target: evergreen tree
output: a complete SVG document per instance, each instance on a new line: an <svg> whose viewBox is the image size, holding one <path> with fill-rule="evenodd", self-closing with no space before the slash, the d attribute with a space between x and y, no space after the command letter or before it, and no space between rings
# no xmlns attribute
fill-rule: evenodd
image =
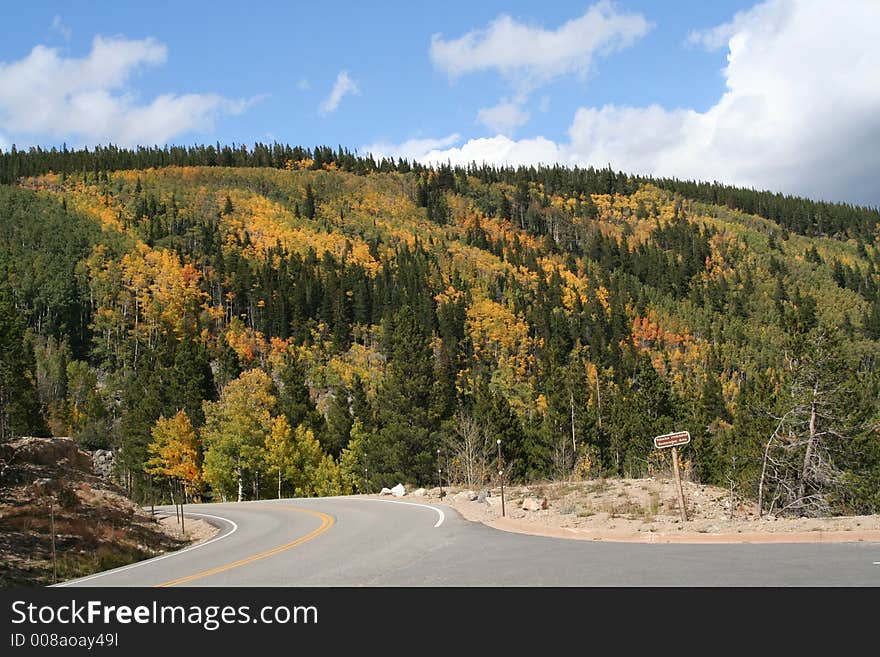
<svg viewBox="0 0 880 657"><path fill-rule="evenodd" d="M306 218L310 219L314 219L316 214L316 202L313 189L310 183L306 187L304 204L303 207L303 212Z"/></svg>
<svg viewBox="0 0 880 657"><path fill-rule="evenodd" d="M321 443L325 451L335 458L338 458L343 448L349 444L350 434L353 423L353 418L349 406L348 392L342 386L335 391L327 411L327 427Z"/></svg>
<svg viewBox="0 0 880 657"><path fill-rule="evenodd" d="M401 481L424 483L430 482L434 472L435 448L439 438L434 433L438 427L432 423L429 411L432 402L433 382L433 359L429 339L412 308L406 305L390 318L386 331L387 339L386 350L389 355L388 374L381 388L377 405L379 430L375 437L376 457L375 470L388 485Z"/></svg>
<svg viewBox="0 0 880 657"><path fill-rule="evenodd" d="M303 364L293 356L290 356L280 371L280 385L277 393L278 399L278 408L285 416L291 427L305 426L321 437L325 432L325 421L312 400L306 381L306 373Z"/></svg>
<svg viewBox="0 0 880 657"><path fill-rule="evenodd" d="M32 350L24 339L24 327L14 306L11 295L5 285L0 285L0 442L5 442L14 437L25 435L47 436L49 432L40 413L34 378L35 364Z"/></svg>

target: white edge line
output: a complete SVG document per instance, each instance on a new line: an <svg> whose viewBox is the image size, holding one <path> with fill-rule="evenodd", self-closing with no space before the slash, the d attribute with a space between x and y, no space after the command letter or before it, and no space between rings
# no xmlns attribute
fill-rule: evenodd
<svg viewBox="0 0 880 657"><path fill-rule="evenodd" d="M445 519L445 515L442 509L431 505L409 502L394 500L388 500L365 497L347 497L344 499L351 499L398 504L408 505L426 508L436 511L439 516L438 520L433 527L436 528L442 525Z"/></svg>
<svg viewBox="0 0 880 657"><path fill-rule="evenodd" d="M232 530L205 542L190 546L181 550L167 553L162 555L88 576L71 580L53 585L51 587L65 587L71 584L77 583L78 584L107 575L117 573L188 552L203 547L232 535L237 531L238 527L235 522L227 518L201 513L188 511L184 515L211 518L229 523L232 527Z"/></svg>

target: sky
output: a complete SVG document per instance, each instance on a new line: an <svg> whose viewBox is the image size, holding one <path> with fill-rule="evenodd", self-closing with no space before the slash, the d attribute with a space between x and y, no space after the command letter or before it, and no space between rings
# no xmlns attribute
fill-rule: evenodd
<svg viewBox="0 0 880 657"><path fill-rule="evenodd" d="M723 182L834 201L880 207L880 0L634 0L466 2L227 2L55 2L34 0L4 9L6 29L0 44L0 148L72 146L280 142L306 146L338 144L361 153L433 162L605 166L632 173Z"/></svg>

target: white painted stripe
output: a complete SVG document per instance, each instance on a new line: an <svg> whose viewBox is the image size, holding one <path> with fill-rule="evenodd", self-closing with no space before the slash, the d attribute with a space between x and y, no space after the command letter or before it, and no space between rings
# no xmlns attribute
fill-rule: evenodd
<svg viewBox="0 0 880 657"><path fill-rule="evenodd" d="M431 505L393 500L388 500L365 497L348 497L344 499L349 499L369 501L408 505L426 508L436 511L439 517L438 521L434 524L434 529L442 525L445 519L445 515L442 509Z"/></svg>
<svg viewBox="0 0 880 657"><path fill-rule="evenodd" d="M231 531L216 537L208 541L191 546L178 551L168 553L149 559L84 577L53 585L55 587L64 587L76 583L80 583L92 580L107 575L124 571L188 552L203 547L232 535L237 531L238 527L235 522L227 518L201 513L185 512L185 516L189 517L193 516L210 518L229 523L232 527Z"/></svg>

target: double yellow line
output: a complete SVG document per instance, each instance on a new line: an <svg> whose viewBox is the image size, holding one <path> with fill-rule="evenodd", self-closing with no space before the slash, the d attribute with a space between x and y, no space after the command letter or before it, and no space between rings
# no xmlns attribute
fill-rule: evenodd
<svg viewBox="0 0 880 657"><path fill-rule="evenodd" d="M293 548L315 538L330 529L335 523L335 519L330 515L320 512L296 507L271 505L256 508L271 508L276 509L281 508L311 515L321 519L321 524L318 528L291 542L246 558L208 570L159 584L155 587L169 587L190 582L194 580L206 577L233 569Z"/></svg>

